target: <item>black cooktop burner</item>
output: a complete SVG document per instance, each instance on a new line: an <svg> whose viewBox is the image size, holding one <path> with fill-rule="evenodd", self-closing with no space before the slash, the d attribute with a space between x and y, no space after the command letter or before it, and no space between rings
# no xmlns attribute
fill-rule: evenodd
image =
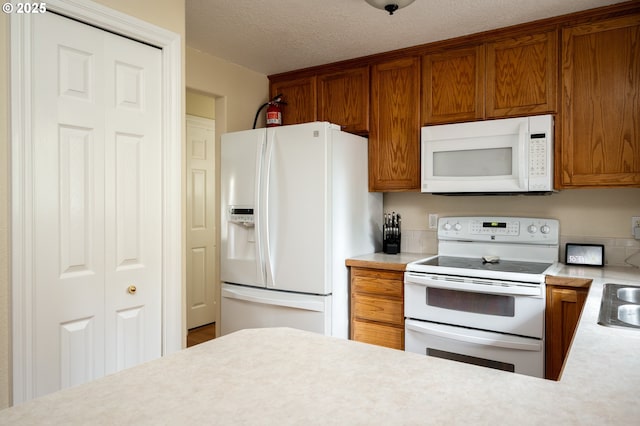
<svg viewBox="0 0 640 426"><path fill-rule="evenodd" d="M539 263L522 261L504 260L500 260L496 263L492 263L484 262L482 258L450 257L452 256L439 256L417 263L420 265L439 266L443 267L482 270L504 272L510 272L536 274L544 273L552 264L550 263Z"/></svg>

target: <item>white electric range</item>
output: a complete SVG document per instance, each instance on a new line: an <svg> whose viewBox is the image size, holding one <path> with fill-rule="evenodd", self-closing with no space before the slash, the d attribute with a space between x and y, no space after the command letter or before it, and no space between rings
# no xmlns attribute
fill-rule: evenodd
<svg viewBox="0 0 640 426"><path fill-rule="evenodd" d="M544 344L545 276L559 270L559 221L552 219L504 217L443 217L438 220L438 255L407 264L405 275L405 350L544 378Z"/></svg>

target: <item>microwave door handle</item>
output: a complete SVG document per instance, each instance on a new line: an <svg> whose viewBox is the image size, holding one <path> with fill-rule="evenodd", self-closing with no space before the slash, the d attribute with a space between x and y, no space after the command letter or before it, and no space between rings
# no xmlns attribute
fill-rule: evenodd
<svg viewBox="0 0 640 426"><path fill-rule="evenodd" d="M406 273L409 279L405 278L405 284L417 284L427 287L462 291L479 292L487 294L523 296L542 296L542 288L539 286L535 287L511 285L501 285L483 284L478 281L473 282L449 281L436 276L424 276L410 273Z"/></svg>
<svg viewBox="0 0 640 426"><path fill-rule="evenodd" d="M518 176L518 183L521 190L526 191L528 190L528 173L529 175L528 167L528 163L529 147L527 141L528 125L528 120L527 120L521 124L519 130L518 143L518 147L524 152L518 153L518 161L519 165Z"/></svg>
<svg viewBox="0 0 640 426"><path fill-rule="evenodd" d="M405 324L407 329L420 333L442 338L452 340L479 345L526 351L541 351L541 342L537 340L533 342L520 342L491 337L489 338L478 336L473 336L465 333L466 329L462 332L457 332L449 330L445 330L437 327L437 324L424 323L424 324L411 320L407 320Z"/></svg>

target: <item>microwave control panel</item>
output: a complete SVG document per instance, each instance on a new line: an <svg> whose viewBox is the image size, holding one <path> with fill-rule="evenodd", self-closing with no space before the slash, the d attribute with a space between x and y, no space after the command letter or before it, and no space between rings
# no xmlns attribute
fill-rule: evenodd
<svg viewBox="0 0 640 426"><path fill-rule="evenodd" d="M532 178L546 176L548 172L547 155L547 141L546 136L543 132L542 134L533 134L530 136L529 151L529 177Z"/></svg>
<svg viewBox="0 0 640 426"><path fill-rule="evenodd" d="M553 117L549 115L533 116L529 118L528 157L528 167L529 191L548 191L553 190Z"/></svg>

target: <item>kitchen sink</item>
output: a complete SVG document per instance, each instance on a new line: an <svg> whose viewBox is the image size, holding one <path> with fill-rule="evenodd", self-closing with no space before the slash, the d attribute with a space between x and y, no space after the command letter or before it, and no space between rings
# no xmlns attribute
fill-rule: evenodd
<svg viewBox="0 0 640 426"><path fill-rule="evenodd" d="M617 297L622 300L636 304L640 304L640 287L625 287L617 289Z"/></svg>
<svg viewBox="0 0 640 426"><path fill-rule="evenodd" d="M636 326L640 326L640 305L623 305L618 307L618 319L626 324L630 324Z"/></svg>
<svg viewBox="0 0 640 426"><path fill-rule="evenodd" d="M640 329L640 287L612 283L608 283L603 285L603 292L600 309L598 323L604 326L631 328Z"/></svg>

